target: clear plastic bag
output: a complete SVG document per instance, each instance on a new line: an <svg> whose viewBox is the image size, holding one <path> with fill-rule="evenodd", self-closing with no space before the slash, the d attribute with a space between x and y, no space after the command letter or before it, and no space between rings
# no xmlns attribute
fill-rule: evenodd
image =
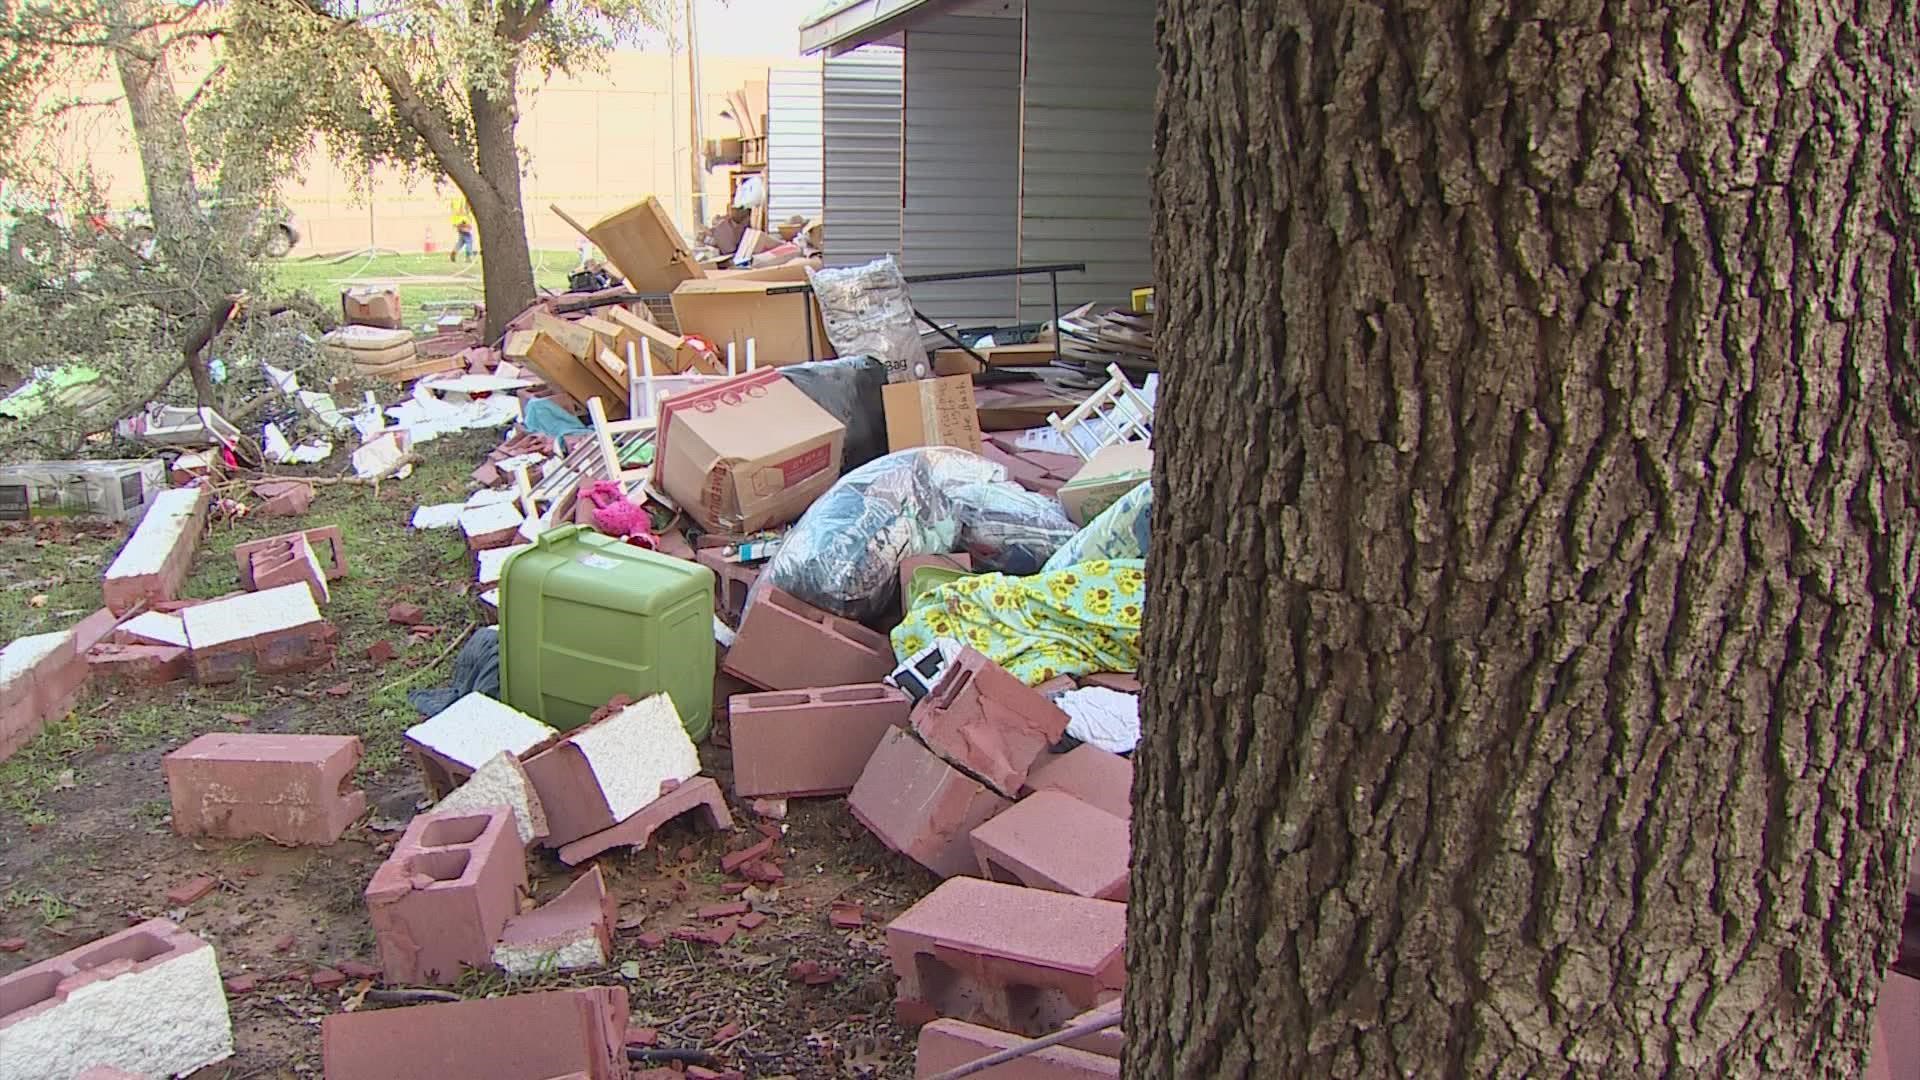
<svg viewBox="0 0 1920 1080"><path fill-rule="evenodd" d="M812 505L788 533L754 587L749 606L769 587L779 588L808 603L849 618L870 619L890 609L896 599L899 563L910 557L966 550L979 570L1031 573L1075 531L1057 503L1007 482L1004 467L967 451L949 447L922 447L887 455L849 473Z"/></svg>
<svg viewBox="0 0 1920 1080"><path fill-rule="evenodd" d="M1144 559L1147 553L1152 489L1150 481L1143 481L1092 520L1088 525L1052 553L1043 568L1048 571L1058 570L1082 562L1104 559Z"/></svg>
<svg viewBox="0 0 1920 1080"><path fill-rule="evenodd" d="M837 353L846 356L864 355L876 358L887 368L889 381L898 382L924 378L932 372L919 337L905 279L891 255L860 266L807 271L821 310L826 332Z"/></svg>

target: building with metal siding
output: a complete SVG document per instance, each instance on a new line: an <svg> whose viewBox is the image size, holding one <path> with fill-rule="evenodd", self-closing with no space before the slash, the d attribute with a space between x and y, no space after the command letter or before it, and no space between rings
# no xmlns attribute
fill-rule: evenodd
<svg viewBox="0 0 1920 1080"><path fill-rule="evenodd" d="M767 157L768 161L768 224L773 227L797 215L803 220L821 215L823 208L823 128L822 73L818 67L801 68L771 68L768 73Z"/></svg>
<svg viewBox="0 0 1920 1080"><path fill-rule="evenodd" d="M826 261L833 266L858 265L901 250L902 54L897 47L869 46L826 60L823 66L823 200L827 229Z"/></svg>

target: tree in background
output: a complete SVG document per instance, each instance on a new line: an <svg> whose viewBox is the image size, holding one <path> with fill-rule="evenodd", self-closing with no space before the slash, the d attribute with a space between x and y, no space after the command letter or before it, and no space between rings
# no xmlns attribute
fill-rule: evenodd
<svg viewBox="0 0 1920 1080"><path fill-rule="evenodd" d="M476 0L472 3L364 5L338 0L229 0L224 13L226 62L211 111L225 130L241 138L269 135L271 157L298 161L323 137L329 149L362 168L393 165L453 181L470 204L483 246L483 276L488 335L497 338L507 321L537 299L522 197L522 158L517 136L519 98L535 75L593 67L616 45L665 24L663 0Z"/></svg>
<svg viewBox="0 0 1920 1080"><path fill-rule="evenodd" d="M1920 15L1913 4L1620 0L1551 5L1335 0L1162 0L1153 238L1166 381L1157 408L1153 537L1129 915L1126 1075L1137 1078L1858 1076L1899 921L1915 802L1916 560L1916 116Z"/></svg>

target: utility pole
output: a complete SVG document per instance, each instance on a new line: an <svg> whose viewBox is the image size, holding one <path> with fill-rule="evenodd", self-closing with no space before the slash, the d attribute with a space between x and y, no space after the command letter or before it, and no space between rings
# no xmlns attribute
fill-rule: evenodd
<svg viewBox="0 0 1920 1080"><path fill-rule="evenodd" d="M700 60L696 7L697 0L685 0L689 72L691 157L690 166L691 189L689 202L693 209L693 229L690 237L697 238L706 225L705 177Z"/></svg>

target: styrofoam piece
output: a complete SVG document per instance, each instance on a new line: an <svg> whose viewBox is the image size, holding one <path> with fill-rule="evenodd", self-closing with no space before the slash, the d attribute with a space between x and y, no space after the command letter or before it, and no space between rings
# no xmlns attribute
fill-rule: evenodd
<svg viewBox="0 0 1920 1080"><path fill-rule="evenodd" d="M97 976L32 1014L19 1016L0 1031L0 1077L74 1077L94 1066L112 1066L154 1077L184 1076L233 1056L234 1048L230 1016L214 949L205 942L155 962L109 958L74 980ZM162 919L146 924L161 934L179 930Z"/></svg>
<svg viewBox="0 0 1920 1080"><path fill-rule="evenodd" d="M499 590L495 588L481 593L478 597L480 603L497 613L499 597Z"/></svg>
<svg viewBox="0 0 1920 1080"><path fill-rule="evenodd" d="M183 610L182 617L190 648L198 650L304 626L322 620L309 585L294 583L197 605Z"/></svg>
<svg viewBox="0 0 1920 1080"><path fill-rule="evenodd" d="M467 375L433 376L420 380L416 385L438 394L470 395L488 393L510 392L535 385L531 380L495 375L465 374Z"/></svg>
<svg viewBox="0 0 1920 1080"><path fill-rule="evenodd" d="M506 561L512 554L532 548L533 544L527 543L486 550L478 552L478 567L476 579L479 584L488 585L496 584L500 581Z"/></svg>
<svg viewBox="0 0 1920 1080"><path fill-rule="evenodd" d="M683 782L701 772L697 752L668 696L662 692L625 708L613 716L572 736L569 741L580 751L596 778L615 822L622 821L658 798L663 781Z"/></svg>
<svg viewBox="0 0 1920 1080"><path fill-rule="evenodd" d="M206 497L205 491L197 487L169 489L157 495L139 525L106 572L106 578L133 577L159 573L184 532L197 518L201 500Z"/></svg>
<svg viewBox="0 0 1920 1080"><path fill-rule="evenodd" d="M509 502L470 507L462 511L459 520L461 529L469 538L483 536L504 530L517 528L525 518L519 507Z"/></svg>
<svg viewBox="0 0 1920 1080"><path fill-rule="evenodd" d="M120 625L117 629L153 641L184 648L188 643L183 620L179 614L149 611L141 614Z"/></svg>
<svg viewBox="0 0 1920 1080"><path fill-rule="evenodd" d="M475 769L502 751L516 756L558 734L556 729L477 690L464 696L439 713L408 729L405 734L407 738L469 769Z"/></svg>
<svg viewBox="0 0 1920 1080"><path fill-rule="evenodd" d="M464 509L514 502L518 497L518 492L510 488L497 489L483 488L471 494L463 505Z"/></svg>
<svg viewBox="0 0 1920 1080"><path fill-rule="evenodd" d="M503 750L478 767L467 780L433 807L432 812L475 811L490 807L507 806L513 811L517 830L522 842L529 845L549 832L548 822L536 790L513 753Z"/></svg>
<svg viewBox="0 0 1920 1080"><path fill-rule="evenodd" d="M417 508L410 522L411 527L415 529L431 529L452 528L458 526L461 513L466 508L466 504L456 502L421 506Z"/></svg>
<svg viewBox="0 0 1920 1080"><path fill-rule="evenodd" d="M405 431L383 431L365 442L352 453L350 460L356 475L364 479L389 476L402 478L410 471L411 465L400 466L399 463L411 449L411 439Z"/></svg>

